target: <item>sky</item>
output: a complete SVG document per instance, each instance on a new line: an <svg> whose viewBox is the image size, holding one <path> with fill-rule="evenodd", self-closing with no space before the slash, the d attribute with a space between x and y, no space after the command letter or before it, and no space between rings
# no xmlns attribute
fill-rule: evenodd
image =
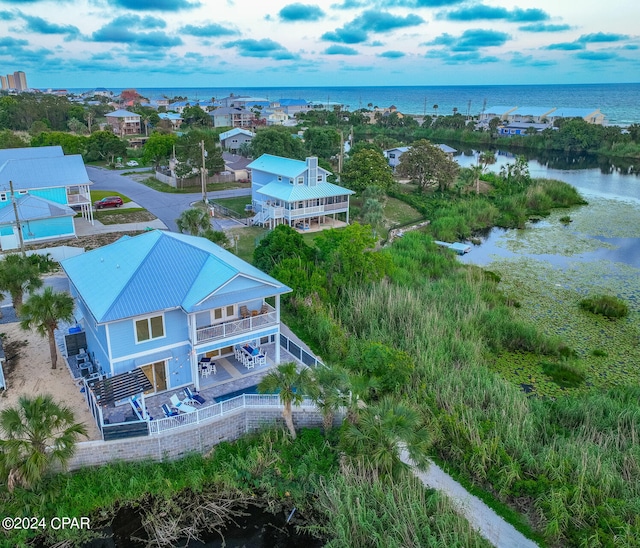
<svg viewBox="0 0 640 548"><path fill-rule="evenodd" d="M418 0L327 0L294 2L278 0L0 0L0 75L24 70L30 88L216 87L239 86L245 87L520 84L608 83L640 82L640 2L636 0Z"/></svg>

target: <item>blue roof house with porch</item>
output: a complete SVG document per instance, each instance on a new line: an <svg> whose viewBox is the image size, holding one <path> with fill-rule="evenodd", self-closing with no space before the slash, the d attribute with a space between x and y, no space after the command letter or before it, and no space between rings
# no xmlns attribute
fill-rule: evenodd
<svg viewBox="0 0 640 548"><path fill-rule="evenodd" d="M319 166L317 157L309 157L304 161L263 154L246 167L251 170L253 208L257 213L253 220L254 224L272 227L285 223L293 227L308 229L314 221L320 229L328 220L331 215L335 226L336 215L342 215L348 225L349 219L349 196L355 192L327 181L330 172Z"/></svg>
<svg viewBox="0 0 640 548"><path fill-rule="evenodd" d="M0 244L3 250L14 249L19 246L20 231L24 243L35 242L64 237L76 236L74 218L76 213L70 206L78 207L85 219L92 222L92 214L89 188L92 183L89 179L82 157L78 155L65 155L60 146L0 150ZM16 206L15 211L11 204L14 200Z"/></svg>
<svg viewBox="0 0 640 548"><path fill-rule="evenodd" d="M276 342L272 361L277 364L280 359L280 296L292 290L286 286L213 243L203 238L162 231L150 231L134 237L123 237L114 243L62 261L62 266L70 281L70 290L76 301L76 319L86 334L86 350L95 365L107 379L125 373L142 371L152 387L147 393L158 393L190 385L200 388L199 363L203 357L215 358L234 354L234 347L249 340L263 345L267 341ZM275 306L266 303L266 298L273 298Z"/></svg>

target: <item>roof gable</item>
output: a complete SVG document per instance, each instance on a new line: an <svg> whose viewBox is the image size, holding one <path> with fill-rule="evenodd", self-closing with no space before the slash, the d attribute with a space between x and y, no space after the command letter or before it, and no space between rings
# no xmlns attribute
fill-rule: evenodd
<svg viewBox="0 0 640 548"><path fill-rule="evenodd" d="M123 238L112 244L63 261L62 266L80 295L98 322L108 322L174 308L181 308L188 313L202 308L199 304L239 275L256 281L254 287L262 297L289 292L289 288L206 239L202 238L160 231L151 231L132 238ZM234 296L239 301L247 298L240 292ZM227 291L222 290L219 294L235 292L234 285Z"/></svg>
<svg viewBox="0 0 640 548"><path fill-rule="evenodd" d="M19 219L22 221L26 221L56 217L75 216L76 212L66 205L57 203L37 196L29 195L19 197L16 201ZM15 223L15 213L12 207L5 207L0 210L0 224Z"/></svg>
<svg viewBox="0 0 640 548"><path fill-rule="evenodd" d="M52 188L91 184L81 155L69 155L67 156L46 157L26 159L7 160L0 168L0 188L9 187L9 181L13 182L14 188L18 190L26 190L40 188Z"/></svg>

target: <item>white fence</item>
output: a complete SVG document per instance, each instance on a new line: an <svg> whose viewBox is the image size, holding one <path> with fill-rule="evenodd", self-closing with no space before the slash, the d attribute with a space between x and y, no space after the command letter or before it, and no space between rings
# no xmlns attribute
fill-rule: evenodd
<svg viewBox="0 0 640 548"><path fill-rule="evenodd" d="M195 412L181 414L177 416L154 420L149 422L149 433L152 435L190 425L199 424L216 417L221 417L237 410L245 408L268 407L282 407L279 395L244 394L234 398L205 407L197 408ZM300 406L305 407L316 407L312 400L305 397Z"/></svg>

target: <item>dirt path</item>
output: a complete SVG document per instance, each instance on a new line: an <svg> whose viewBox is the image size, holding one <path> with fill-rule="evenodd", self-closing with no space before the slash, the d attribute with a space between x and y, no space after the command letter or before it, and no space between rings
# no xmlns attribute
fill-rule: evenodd
<svg viewBox="0 0 640 548"><path fill-rule="evenodd" d="M437 490L445 494L452 502L455 508L468 520L472 527L497 548L538 548L537 544L524 536L497 514L478 498L471 494L461 485L434 463L432 461L427 472L418 471L405 450L401 454L401 459L412 467L414 473L422 482L426 486Z"/></svg>

